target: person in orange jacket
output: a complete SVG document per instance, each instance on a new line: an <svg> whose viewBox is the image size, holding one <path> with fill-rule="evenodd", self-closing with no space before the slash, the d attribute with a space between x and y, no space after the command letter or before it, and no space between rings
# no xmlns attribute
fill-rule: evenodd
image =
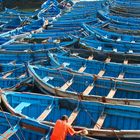
<svg viewBox="0 0 140 140"><path fill-rule="evenodd" d="M72 136L75 134L79 134L84 132L84 130L76 131L72 128L72 127L68 122L68 118L65 114L64 116L62 116L61 120L57 120L53 130L52 134L50 138L50 140L65 140L65 139L68 133L69 134Z"/></svg>

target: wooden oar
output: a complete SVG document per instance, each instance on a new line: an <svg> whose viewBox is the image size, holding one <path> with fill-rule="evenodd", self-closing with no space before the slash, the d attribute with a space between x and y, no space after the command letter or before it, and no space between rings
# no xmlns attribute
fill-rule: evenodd
<svg viewBox="0 0 140 140"><path fill-rule="evenodd" d="M43 121L49 114L52 110L54 106L52 105L51 105L45 109L37 119L37 121Z"/></svg>

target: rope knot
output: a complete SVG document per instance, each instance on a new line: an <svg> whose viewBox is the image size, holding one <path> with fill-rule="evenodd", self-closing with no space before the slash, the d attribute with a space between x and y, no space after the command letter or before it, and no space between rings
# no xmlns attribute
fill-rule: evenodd
<svg viewBox="0 0 140 140"><path fill-rule="evenodd" d="M125 99L127 100L124 100L125 105L130 105L130 104L129 100Z"/></svg>
<svg viewBox="0 0 140 140"><path fill-rule="evenodd" d="M82 93L78 95L78 98L80 101L83 100L83 93Z"/></svg>
<svg viewBox="0 0 140 140"><path fill-rule="evenodd" d="M99 77L98 75L94 75L93 74L94 78L93 78L95 82Z"/></svg>
<svg viewBox="0 0 140 140"><path fill-rule="evenodd" d="M106 97L104 95L102 98L102 102L105 103L106 101Z"/></svg>

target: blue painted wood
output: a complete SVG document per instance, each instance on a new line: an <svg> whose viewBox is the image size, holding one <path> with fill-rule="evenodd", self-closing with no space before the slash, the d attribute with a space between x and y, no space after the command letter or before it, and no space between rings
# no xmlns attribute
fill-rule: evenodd
<svg viewBox="0 0 140 140"><path fill-rule="evenodd" d="M53 35L52 39L49 35L47 36L40 34L41 35L37 34L33 35L35 34L33 34L31 38L28 37L24 40L26 41L20 42L13 42L8 44L2 45L0 46L3 51L3 52L7 53L7 54L12 52L13 53L18 54L16 53L20 54L20 53L24 54L24 53L28 54L35 53L38 51L43 52L48 50L52 48L58 48L67 47L71 47L75 45L76 43L77 45L78 39L70 37L71 36L68 36L64 38L60 38L60 36L55 38Z"/></svg>
<svg viewBox="0 0 140 140"><path fill-rule="evenodd" d="M106 11L99 10L98 13L98 17L102 19L112 21L116 23L117 24L132 25L139 25L140 23L139 19L138 18L128 17L123 17L116 15L109 15L109 13L110 12Z"/></svg>
<svg viewBox="0 0 140 140"><path fill-rule="evenodd" d="M31 103L23 102L22 102L17 106L16 105L15 111L20 112L22 112L23 109L31 105Z"/></svg>
<svg viewBox="0 0 140 140"><path fill-rule="evenodd" d="M11 107L11 111L14 111L15 105L25 101L28 100L32 105L29 106L25 108L23 112L18 112L22 115L24 115L32 118L37 119L44 110L51 105L54 106L51 111L45 119L44 121L48 121L46 123L49 121L54 122L58 119L63 115L65 114L69 116L70 116L73 111L77 108L81 110L80 111L77 116L73 123L74 126L81 126L89 128L92 128L88 130L91 132L94 132L93 128L95 124L98 119L102 114L106 114L106 116L102 127L98 130L95 130L99 133L94 133L93 137L94 136L99 136L100 135L100 131L111 131L111 133L113 128L115 132L117 129L119 133L116 133L121 137L125 137L125 133L123 136L122 130L125 131L130 138L136 138L135 135L131 136L131 132L133 131L137 130L138 132L140 128L139 125L139 117L140 109L139 107L129 106L116 105L108 104L104 104L96 102L86 101L80 101L80 102L76 100L65 98L61 98L49 96L40 95L40 94L29 93L9 92L5 92L4 95L5 96L3 100L4 100L5 104L9 106L6 102L8 102L12 108ZM106 137L105 135L101 137ZM132 130L130 133L130 131L127 130Z"/></svg>
<svg viewBox="0 0 140 140"><path fill-rule="evenodd" d="M31 31L39 29L43 24L44 23L43 19L39 19L41 20L36 20L35 22L34 19L31 23L31 24L23 26L22 28L22 26L17 28L10 31L6 31L6 32L0 34L0 37L6 37L13 36L26 33L27 32L31 32Z"/></svg>
<svg viewBox="0 0 140 140"><path fill-rule="evenodd" d="M105 51L95 50L91 50L84 47L83 49L83 47L81 48L76 49L76 48L68 50L68 55L73 55L73 56L78 58L87 59L85 60L89 59L89 55L90 56L92 57L93 55L93 59L99 61L104 61L108 58L109 58L112 60L110 61L118 64L120 63L121 64L126 60L128 60L128 64L125 65L127 65L131 64L138 65L140 63L139 59L140 61L140 56L136 54L125 54L121 53L117 52L119 53ZM62 51L61 50L59 56L62 52L65 56L66 52L65 53ZM82 44L78 45L81 46L81 45ZM57 52L58 54L58 51Z"/></svg>
<svg viewBox="0 0 140 140"><path fill-rule="evenodd" d="M109 78L113 77L116 78L120 75L118 74L124 73L124 79L131 78L137 80L140 78L139 73L139 65L129 65L119 64L111 62L108 63L99 61L92 59L94 60L89 60L81 58L76 59L78 58L75 56L69 55L69 53L62 54L58 53L58 54L53 53L53 54L50 53L49 55L51 60L52 60L51 64L54 64L59 66L63 65L64 67L69 68L78 72L81 67L85 67L85 69L82 73L97 74L102 70L106 71L105 72L103 76L104 77Z"/></svg>
<svg viewBox="0 0 140 140"><path fill-rule="evenodd" d="M119 43L130 43L134 44L132 43L136 44L139 44L139 40L140 40L139 36L133 36L125 34L124 36L124 34L120 34L116 33L103 30L99 28L97 28L87 25L84 24L83 26L92 33L92 34L98 36L96 37L100 37L100 38L109 42L110 41L112 42L117 41ZM121 40L116 40L119 39Z"/></svg>
<svg viewBox="0 0 140 140"><path fill-rule="evenodd" d="M35 140L42 139L48 140L50 139L50 135L52 130L52 127L48 125L45 124L45 125L34 120L33 117L28 118L30 117L25 118L25 115L23 119L23 117L19 117L11 115L5 112L0 112L0 116L1 118L0 122L1 124L0 128L1 134L0 139L3 140L3 136L4 137L8 139L8 138L12 140L17 139L17 135L21 140L24 136L25 139L31 138L32 139L34 138ZM80 136L77 135L73 136L68 136L66 140L73 140L77 139L90 140L96 140L96 139L84 136ZM35 100L37 101L39 99L34 98L34 99L29 97L27 93L28 100L30 98L33 102L33 106L26 106L32 113L32 115L36 115L36 113L34 112L37 108L36 107ZM19 103L21 102L17 102L17 100L15 100L15 104ZM20 113L20 110L15 110L19 113ZM28 115L28 113L24 111L25 114ZM14 96L15 98L16 99L19 97ZM41 109L38 103L38 107ZM43 102L42 101L44 107L43 108L45 107ZM9 125L10 123L11 127ZM19 98L22 99L24 98ZM21 114L20 116L22 116ZM40 111L39 112L40 114Z"/></svg>
<svg viewBox="0 0 140 140"><path fill-rule="evenodd" d="M42 125L32 120L20 118L21 117L12 116L9 114L5 112L0 112L0 116L1 118L0 123L1 123L0 127L1 135L0 139L2 140L6 138L7 139L9 139L14 140L19 138L20 139L21 139L24 137L26 139L28 139L30 136L31 140L33 138L36 140L40 139L46 136L44 135L47 135L47 132L48 134L51 128L48 126ZM11 127L9 125L10 123ZM35 129L32 129L33 128ZM37 129L38 128L40 129ZM13 134L10 134L11 133Z"/></svg>
<svg viewBox="0 0 140 140"><path fill-rule="evenodd" d="M88 86L93 86L93 87L88 94L90 100L90 96L92 99L92 96L96 97L101 96L106 96L108 95L110 90L112 89L116 89L117 90L115 94L118 97L124 99L126 93L130 95L126 96L129 98L127 99L138 99L140 98L139 93L139 88L140 84L138 83L129 82L123 81L118 81L111 79L95 77L91 75L82 74L76 73L73 72L62 68L61 70L60 67L56 68L40 66L29 65L28 68L29 68L29 72L33 77L40 89L45 89L45 91L43 90L44 93L47 93L47 91L52 94L54 95L56 94L60 96L63 96L76 98L84 92ZM61 89L61 87L68 81L73 83L65 90ZM48 80L50 81L44 82L43 79L45 77L47 77L54 77ZM136 96L132 96L135 95L136 93ZM85 96L81 97L84 98L84 97ZM124 93L124 97L123 95Z"/></svg>
<svg viewBox="0 0 140 140"><path fill-rule="evenodd" d="M116 0L115 4L116 4L123 7L123 6L129 8L129 7L131 8L135 7L133 8L139 8L140 6L140 2L138 1L126 1Z"/></svg>
<svg viewBox="0 0 140 140"><path fill-rule="evenodd" d="M6 138L8 139L14 135L14 133L15 135L19 128L18 126L15 126L9 129L0 136L0 140L2 140Z"/></svg>
<svg viewBox="0 0 140 140"><path fill-rule="evenodd" d="M90 26L86 25L84 25L85 29L86 29L90 32L91 32L93 36L91 37L92 36L85 38L81 39L81 43L82 45L87 47L88 48L105 51L120 53L138 54L139 54L140 50L139 49L139 37L137 36L133 36L124 34L120 34L106 31L102 29L98 28L94 28Z"/></svg>

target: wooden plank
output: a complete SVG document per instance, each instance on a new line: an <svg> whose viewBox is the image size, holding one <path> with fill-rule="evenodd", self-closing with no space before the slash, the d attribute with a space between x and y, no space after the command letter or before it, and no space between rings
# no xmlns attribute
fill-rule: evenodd
<svg viewBox="0 0 140 140"><path fill-rule="evenodd" d="M70 81L67 81L64 85L59 88L64 91L66 90L72 85L73 81L72 80L68 80Z"/></svg>
<svg viewBox="0 0 140 140"><path fill-rule="evenodd" d="M17 78L24 78L26 75L26 73L24 73Z"/></svg>
<svg viewBox="0 0 140 140"><path fill-rule="evenodd" d="M66 90L72 85L73 81L71 78L70 80L66 82L63 86L60 87L61 90L65 91ZM83 66L77 71L80 72L85 72L83 71L87 68Z"/></svg>
<svg viewBox="0 0 140 140"><path fill-rule="evenodd" d="M133 53L133 50L129 50L129 53Z"/></svg>
<svg viewBox="0 0 140 140"><path fill-rule="evenodd" d="M37 119L37 121L43 121L49 114L52 110L53 108L53 106L48 106L50 107L47 107Z"/></svg>
<svg viewBox="0 0 140 140"><path fill-rule="evenodd" d="M113 98L117 90L118 89L111 89L108 95L107 94L107 98ZM118 79L123 79L124 75L124 73L120 73L118 77Z"/></svg>
<svg viewBox="0 0 140 140"><path fill-rule="evenodd" d="M107 98L113 98L117 90L118 89L111 89L108 95L107 94Z"/></svg>
<svg viewBox="0 0 140 140"><path fill-rule="evenodd" d="M13 73L13 71L11 72L6 73L3 77L2 75L2 78L5 79Z"/></svg>
<svg viewBox="0 0 140 140"><path fill-rule="evenodd" d="M15 107L15 111L19 112L23 112L21 111L26 107L30 106L32 104L27 102L26 102L22 102Z"/></svg>
<svg viewBox="0 0 140 140"><path fill-rule="evenodd" d="M16 64L16 60L12 60L14 61L9 62L9 64Z"/></svg>
<svg viewBox="0 0 140 140"><path fill-rule="evenodd" d="M89 95L89 94L94 87L94 85L90 85L83 91L83 95ZM98 76L102 77L105 72L106 71L102 70L98 73Z"/></svg>
<svg viewBox="0 0 140 140"><path fill-rule="evenodd" d="M84 66L82 66L78 71L78 72L82 72L81 73L85 71L86 67Z"/></svg>
<svg viewBox="0 0 140 140"><path fill-rule="evenodd" d="M106 70L101 70L98 74L98 76L102 77L104 75L105 71Z"/></svg>
<svg viewBox="0 0 140 140"><path fill-rule="evenodd" d="M102 127L104 122L106 118L106 114L104 114L100 116L97 121L93 129L97 129L95 130L100 129L102 128L100 127ZM118 89L111 89L106 98L113 98L117 90ZM124 77L124 73L120 73L118 77L119 78L123 78ZM103 73L102 71L101 76Z"/></svg>
<svg viewBox="0 0 140 140"><path fill-rule="evenodd" d="M128 64L128 60L126 58L123 63L124 64Z"/></svg>
<svg viewBox="0 0 140 140"><path fill-rule="evenodd" d="M90 85L84 90L83 95L89 95L89 94L94 87L94 85Z"/></svg>
<svg viewBox="0 0 140 140"><path fill-rule="evenodd" d="M86 59L90 60L93 60L94 57L92 56L94 55L90 56Z"/></svg>
<svg viewBox="0 0 140 140"><path fill-rule="evenodd" d="M0 140L6 140L7 138L7 140L17 132L19 128L18 126L15 126L9 129L1 135Z"/></svg>
<svg viewBox="0 0 140 140"><path fill-rule="evenodd" d="M97 129L95 130L100 129L101 129L105 120L106 116L106 114L104 114L100 116L97 121L93 129Z"/></svg>
<svg viewBox="0 0 140 140"><path fill-rule="evenodd" d="M71 114L68 119L68 123L71 124L72 124L78 115L80 111L80 109L76 110L74 110Z"/></svg>
<svg viewBox="0 0 140 140"><path fill-rule="evenodd" d="M102 46L98 46L97 50L101 51L102 50Z"/></svg>
<svg viewBox="0 0 140 140"><path fill-rule="evenodd" d="M117 48L113 48L113 51L116 52L117 52Z"/></svg>
<svg viewBox="0 0 140 140"><path fill-rule="evenodd" d="M109 63L111 60L111 58L109 56L107 59L106 57L105 63Z"/></svg>
<svg viewBox="0 0 140 140"><path fill-rule="evenodd" d="M124 73L120 73L118 77L118 79L123 79L124 77Z"/></svg>
<svg viewBox="0 0 140 140"><path fill-rule="evenodd" d="M72 56L78 56L80 54L78 53L72 53Z"/></svg>
<svg viewBox="0 0 140 140"><path fill-rule="evenodd" d="M49 80L53 80L54 78L55 77L51 77L47 76L43 78L43 80L46 84Z"/></svg>

